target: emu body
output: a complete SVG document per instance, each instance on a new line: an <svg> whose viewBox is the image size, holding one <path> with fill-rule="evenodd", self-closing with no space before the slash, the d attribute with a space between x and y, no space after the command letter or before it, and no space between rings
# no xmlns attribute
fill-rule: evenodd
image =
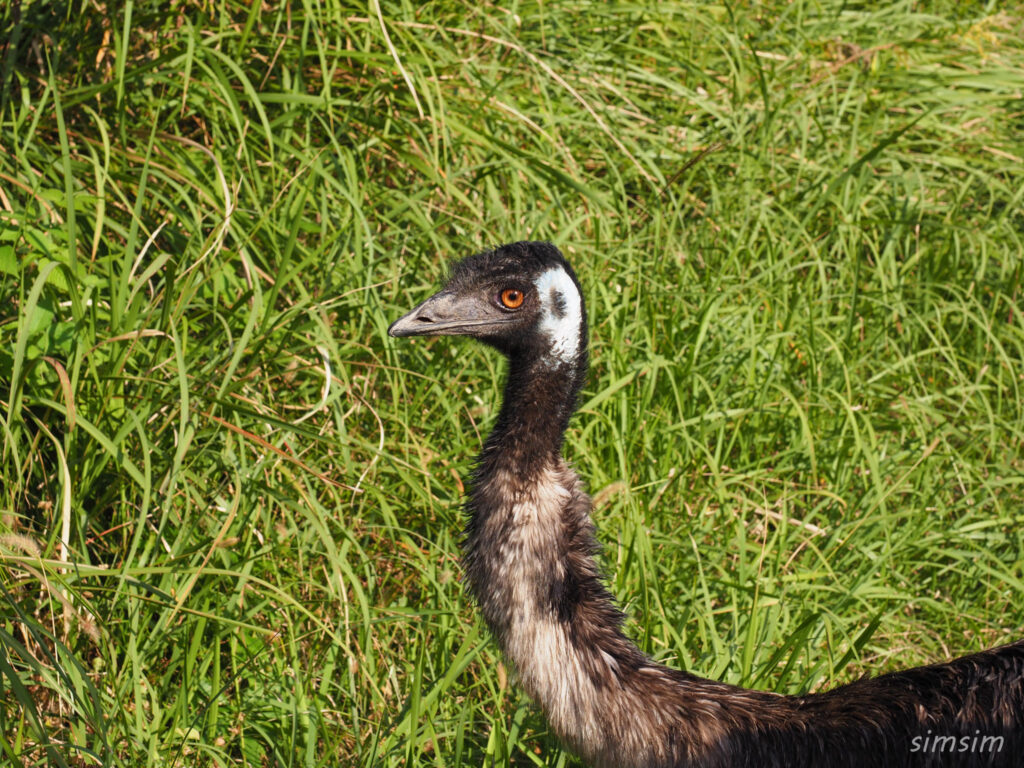
<svg viewBox="0 0 1024 768"><path fill-rule="evenodd" d="M522 686L540 706L561 740L596 768L656 768L768 766L1024 766L1024 641L939 664L863 679L819 694L788 696L740 688L664 667L647 657L622 632L622 615L605 587L594 557L598 549L590 516L591 503L578 477L562 457L563 436L587 371L587 319L575 273L556 248L548 243L515 243L457 263L445 288L390 326L390 335L469 335L503 351L510 363L501 411L479 457L467 505L468 517L464 555L467 583L501 649L517 671Z"/></svg>

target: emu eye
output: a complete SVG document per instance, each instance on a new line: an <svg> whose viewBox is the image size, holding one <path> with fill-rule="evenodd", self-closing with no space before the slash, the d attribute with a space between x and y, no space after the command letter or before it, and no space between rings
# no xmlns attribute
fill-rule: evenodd
<svg viewBox="0 0 1024 768"><path fill-rule="evenodd" d="M524 295L523 291L516 289L504 289L500 295L500 300L503 306L510 309L515 309L521 306L524 300Z"/></svg>

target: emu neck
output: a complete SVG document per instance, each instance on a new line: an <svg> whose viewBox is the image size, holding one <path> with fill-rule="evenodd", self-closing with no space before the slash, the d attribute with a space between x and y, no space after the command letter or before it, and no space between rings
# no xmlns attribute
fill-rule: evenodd
<svg viewBox="0 0 1024 768"><path fill-rule="evenodd" d="M576 398L586 375L585 351L574 363L553 365L545 358L522 353L510 355L508 376L501 408L493 429L485 444L480 458L482 472L490 465L499 464L523 477L534 473L556 461L560 455L565 432L576 405Z"/></svg>
<svg viewBox="0 0 1024 768"><path fill-rule="evenodd" d="M540 705L557 735L591 764L604 767L683 765L671 758L675 740L687 732L677 748L699 752L722 739L721 723L712 717L727 686L707 682L689 709L677 699L681 686L691 686L697 679L656 666L621 632L622 616L604 585L593 555L598 549L590 516L591 503L578 478L561 457L562 439L586 370L584 349L575 364L560 368L540 359L510 357L510 372L499 416L481 454L467 508L469 514L463 558L468 586L503 652L515 668L523 688Z"/></svg>
<svg viewBox="0 0 1024 768"><path fill-rule="evenodd" d="M464 555L467 581L496 640L517 671L521 685L541 706L558 735L576 750L600 765L608 764L600 756L649 749L631 737L616 746L607 741L615 720L633 720L642 703L628 689L615 707L600 691L623 690L617 674L640 667L645 659L620 632L621 616L603 585L592 555L596 549L588 499L578 478L561 457L563 437L586 371L585 349L569 365L550 365L550 359L510 356L510 370L500 414L482 452L467 507L469 515Z"/></svg>

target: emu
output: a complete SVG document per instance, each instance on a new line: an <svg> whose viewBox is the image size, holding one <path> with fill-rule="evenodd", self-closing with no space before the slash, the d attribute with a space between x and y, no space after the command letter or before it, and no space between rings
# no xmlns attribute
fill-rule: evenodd
<svg viewBox="0 0 1024 768"><path fill-rule="evenodd" d="M459 335L476 338L505 354L510 365L500 412L478 459L468 498L463 562L467 584L504 655L510 660L524 689L539 704L560 740L596 768L725 768L775 766L1024 766L1024 641L938 664L863 679L820 693L788 696L737 687L665 667L642 653L622 631L623 616L603 582L595 557L598 548L590 515L591 503L578 477L562 457L563 438L587 372L587 317L576 274L557 248L547 242L519 242L469 257L454 265L444 288L392 324L388 332L393 337Z"/></svg>

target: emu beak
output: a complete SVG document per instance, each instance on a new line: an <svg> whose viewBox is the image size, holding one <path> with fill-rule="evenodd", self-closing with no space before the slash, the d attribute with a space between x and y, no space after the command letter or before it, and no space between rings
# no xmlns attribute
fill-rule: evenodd
<svg viewBox="0 0 1024 768"><path fill-rule="evenodd" d="M434 295L391 324L387 333L393 337L440 335L457 335L478 336L483 335L485 327L492 328L506 320L492 314L486 302L476 296L460 296L453 292L445 290Z"/></svg>

